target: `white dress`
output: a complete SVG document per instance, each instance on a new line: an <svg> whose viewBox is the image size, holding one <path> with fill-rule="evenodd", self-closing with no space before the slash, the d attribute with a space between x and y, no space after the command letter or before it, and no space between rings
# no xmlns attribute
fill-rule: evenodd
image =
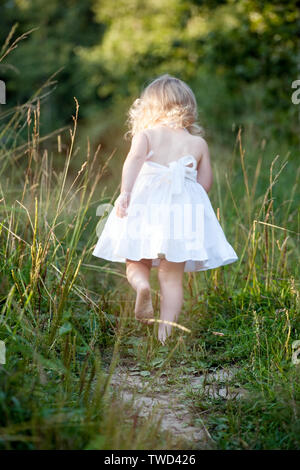
<svg viewBox="0 0 300 470"><path fill-rule="evenodd" d="M97 257L112 261L125 263L126 259L137 260L144 258L152 259L152 267L158 266L161 258L176 262L185 262L184 271L201 271L219 267L236 261L238 257L234 250L227 240L213 209L207 193L201 184L197 182L197 162L194 156L189 154L169 163L168 166L151 161L147 161L152 154L152 149L147 156L134 184L126 216L121 218L117 216L114 205L108 216L98 240L92 254Z"/></svg>

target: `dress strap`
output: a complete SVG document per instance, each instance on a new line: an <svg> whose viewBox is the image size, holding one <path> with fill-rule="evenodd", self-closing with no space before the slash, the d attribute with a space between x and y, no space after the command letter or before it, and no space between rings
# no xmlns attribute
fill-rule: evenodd
<svg viewBox="0 0 300 470"><path fill-rule="evenodd" d="M146 157L146 161L147 160L152 156L153 152L154 154L153 150L150 150Z"/></svg>

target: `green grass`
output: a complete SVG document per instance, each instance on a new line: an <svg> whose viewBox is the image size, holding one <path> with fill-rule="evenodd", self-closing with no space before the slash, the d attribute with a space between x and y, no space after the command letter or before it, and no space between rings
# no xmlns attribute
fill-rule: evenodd
<svg viewBox="0 0 300 470"><path fill-rule="evenodd" d="M22 172L18 160L18 144L15 149L10 139L3 139L1 181L1 223L0 227L1 239L0 336L7 346L6 364L0 366L0 449L74 449L95 446L106 448L141 448L148 442L155 447L172 445L158 433L154 423L136 423L125 405L110 401L108 365L113 373L118 356L119 316L120 307L110 303L110 293L117 284L116 271L95 264L91 266L91 248L94 243L95 218L91 206L91 200L102 174L102 167L96 169L96 155L88 157L72 180L69 173L77 123L77 108L64 167L59 174L54 168L57 158L39 147L39 106L33 110L34 126L22 155L22 164L27 167ZM32 129L25 106L13 114L11 121L23 122ZM13 128L2 126L2 136L6 135L8 128L13 134ZM92 218L93 233L89 223Z"/></svg>
<svg viewBox="0 0 300 470"><path fill-rule="evenodd" d="M171 390L173 382L180 383L183 374L195 376L226 367L238 366L238 375L232 380L248 392L241 400L213 398L203 389L187 394L186 402L200 426L203 421L211 437L211 447L221 449L299 449L299 420L300 408L299 365L292 363L292 342L300 339L299 302L299 216L296 190L299 178L296 160L297 150L292 147L288 153L286 141L278 146L253 137L250 130L238 135L232 149L224 147L222 157L214 159L214 184L210 198L226 234L239 256L237 263L211 271L186 274L184 307L178 323L190 331L175 329L167 345L162 347L157 340L157 325L149 327L136 323L133 316L134 294L126 281L124 266L93 259L91 254L96 238L96 207L102 202L107 202L116 196L115 186L108 187L105 171L115 155L99 164L100 149L93 155L88 145L85 156L76 144L78 105L69 137L62 133L63 151L55 134L43 140L39 137L40 103L34 99L1 119L0 250L1 261L0 310L0 339L7 344L7 362L0 366L0 449L169 449L181 447L159 430L156 420L137 420L133 410L110 393L109 379L118 362L139 369L150 382L157 375L165 373ZM160 294L154 269L151 274L154 304L158 315ZM221 143L215 142L211 154L221 155Z"/></svg>

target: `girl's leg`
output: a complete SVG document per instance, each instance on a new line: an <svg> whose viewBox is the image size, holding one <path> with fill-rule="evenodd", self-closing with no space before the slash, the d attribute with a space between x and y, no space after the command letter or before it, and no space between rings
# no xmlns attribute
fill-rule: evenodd
<svg viewBox="0 0 300 470"><path fill-rule="evenodd" d="M150 318L154 318L153 311L150 283L149 282L150 272L152 265L152 259L142 259L138 261L127 259L126 262L126 274L128 281L135 290L137 294L136 298L135 309L135 318L142 321Z"/></svg>
<svg viewBox="0 0 300 470"><path fill-rule="evenodd" d="M185 262L181 262L179 263L167 261L166 259L161 259L158 269L158 277L160 285L160 320L165 320L176 323L181 310L183 302L183 275ZM167 337L171 334L172 326L164 323L159 323L158 334L158 339L164 344Z"/></svg>

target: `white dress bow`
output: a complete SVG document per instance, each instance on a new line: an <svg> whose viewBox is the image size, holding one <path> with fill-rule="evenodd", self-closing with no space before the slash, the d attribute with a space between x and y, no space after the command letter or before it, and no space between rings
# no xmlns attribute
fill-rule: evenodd
<svg viewBox="0 0 300 470"><path fill-rule="evenodd" d="M197 181L197 172L196 167L197 163L195 159L192 155L185 155L177 160L169 163L168 166L159 164L155 162L149 161L146 163L150 164L144 169L144 173L153 175L154 174L158 176L158 180L156 181L160 184L163 180L164 181L171 184L170 193L173 194L178 194L182 193L184 185L185 177L193 181ZM191 164L192 162L192 166L188 166Z"/></svg>

